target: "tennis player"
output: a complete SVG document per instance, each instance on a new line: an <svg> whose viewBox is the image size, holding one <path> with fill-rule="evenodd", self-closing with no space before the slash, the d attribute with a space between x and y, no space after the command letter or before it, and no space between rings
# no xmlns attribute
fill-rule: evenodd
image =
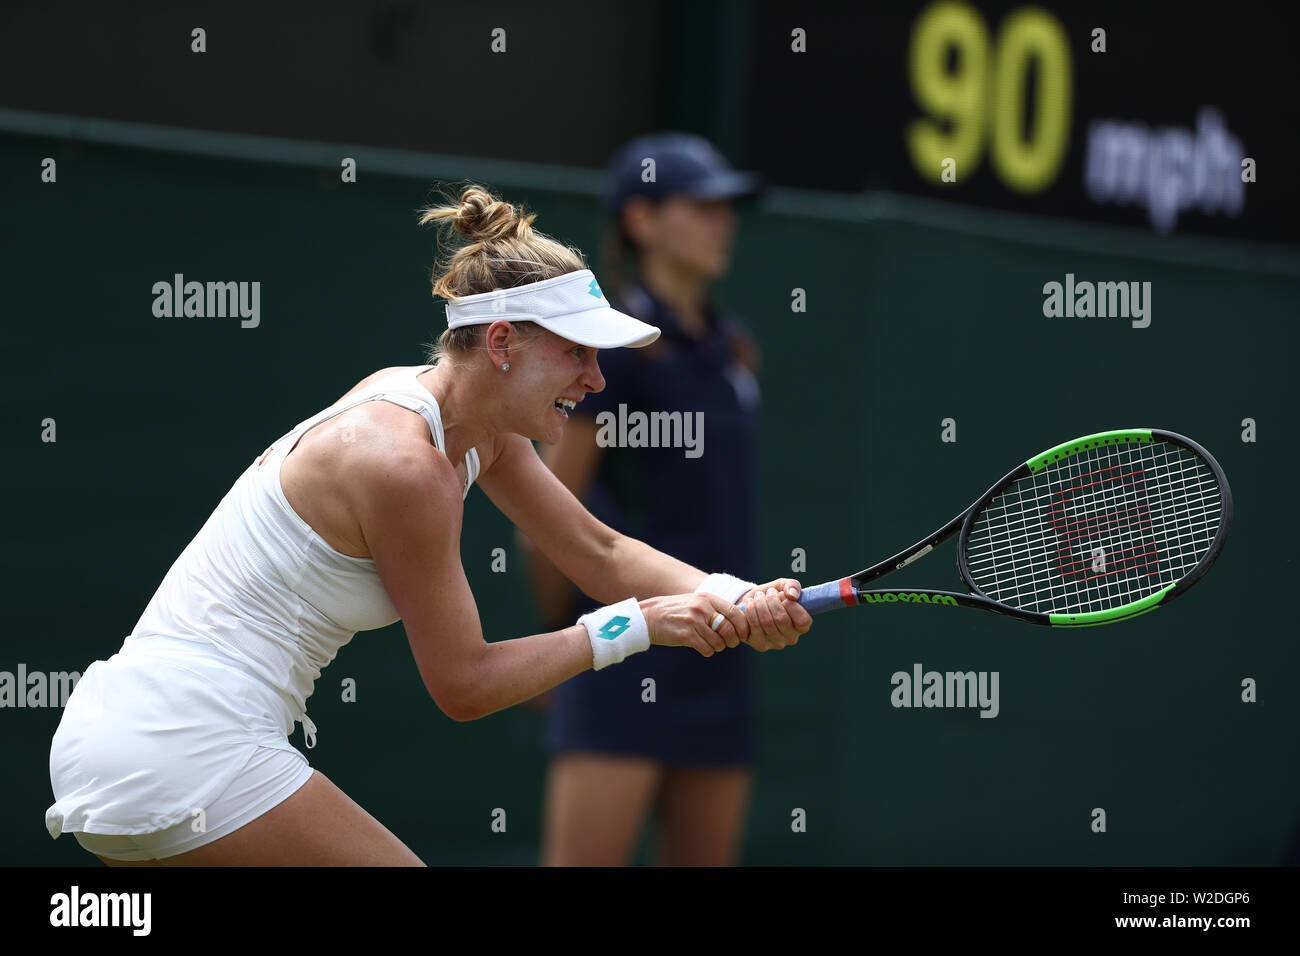
<svg viewBox="0 0 1300 956"><path fill-rule="evenodd" d="M759 177L733 169L706 139L669 131L639 137L615 153L607 168L604 276L615 306L661 329L661 337L644 349L616 351L604 362L610 385L581 405L559 441L543 450L542 459L600 520L694 566L723 568L745 577L756 569L758 347L744 323L722 307L712 289L728 272L736 227L733 202L758 193ZM657 825L652 859L660 865L734 865L739 862L755 757L752 655L738 652L707 660L654 648L627 667L585 673L547 694L548 771L542 860L553 865L617 865L631 862L648 821ZM597 419L627 411L666 412L703 425L698 455L669 447L601 447ZM535 593L549 626L559 627L591 603L580 599L552 564L533 555ZM647 699L644 681L653 680L654 699ZM654 177L643 176L649 159L654 163Z"/></svg>
<svg viewBox="0 0 1300 956"><path fill-rule="evenodd" d="M336 403L300 423L252 461L172 567L119 652L88 667L66 706L49 755L54 802L45 815L52 837L66 831L108 865L421 865L412 851L304 759L287 738L300 720L309 749L317 737L305 705L322 670L355 633L402 620L424 684L440 709L458 722L476 719L526 700L588 669L603 669L656 645L692 648L705 658L744 642L759 650L786 647L808 630L812 620L796 602L798 583L785 578L758 587L719 570L702 571L610 529L592 516L542 464L530 440L553 444L563 436L570 408L605 385L596 359L598 349L647 346L660 330L611 308L579 252L531 229L533 218L475 186L452 203L424 210L421 223L450 224L466 241L435 269L433 292L447 301L448 328L425 366L387 368L366 377ZM458 553L464 497L474 482L572 581L605 606L554 632L486 643Z"/></svg>

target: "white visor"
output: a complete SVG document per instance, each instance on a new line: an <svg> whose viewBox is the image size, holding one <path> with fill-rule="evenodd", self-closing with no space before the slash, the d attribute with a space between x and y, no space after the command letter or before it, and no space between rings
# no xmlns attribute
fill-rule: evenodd
<svg viewBox="0 0 1300 956"><path fill-rule="evenodd" d="M611 308L590 270L582 270L539 282L449 300L445 308L449 328L491 323L501 319L512 321L531 321L566 339L591 348L642 347L655 341L660 336L660 329Z"/></svg>

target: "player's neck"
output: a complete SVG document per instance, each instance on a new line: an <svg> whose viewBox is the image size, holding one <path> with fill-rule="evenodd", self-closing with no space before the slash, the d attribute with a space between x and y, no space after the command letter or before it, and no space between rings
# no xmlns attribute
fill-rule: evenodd
<svg viewBox="0 0 1300 956"><path fill-rule="evenodd" d="M445 359L433 368L419 375L420 383L437 399L444 436L444 453L454 466L462 463L468 451L487 440L493 433L483 422L471 416L465 418L463 410L477 407L472 399L465 394L468 385L467 376L448 375L450 359Z"/></svg>

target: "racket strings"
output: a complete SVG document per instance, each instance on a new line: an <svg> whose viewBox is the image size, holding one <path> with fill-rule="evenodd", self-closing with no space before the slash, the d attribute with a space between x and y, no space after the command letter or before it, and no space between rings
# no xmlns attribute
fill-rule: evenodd
<svg viewBox="0 0 1300 956"><path fill-rule="evenodd" d="M1097 531L1123 527L1127 518L1134 518L1140 523L1150 521L1153 508L1158 514L1162 511L1159 501L1154 505L1138 503L1109 513L1102 513L1101 509L1107 502L1101 494L1074 498L1072 503L1094 513L1091 517L1081 520L1076 529L1067 529L1063 537L1067 540L1084 538ZM996 522L994 512L1000 501L996 499L983 514L989 518L984 530L988 533L1002 532L1001 544L990 543L988 550L995 559L1024 546L1024 538L1010 534L1013 518L1020 517L1014 509L1005 508L1006 502L1002 502L1004 513L1000 524ZM1204 483L1204 494L1215 496L1213 500L1217 501L1218 487L1210 470L1206 467L1202 473L1199 469L1182 469L1170 473L1190 485L1196 482ZM1040 501L1021 496L1015 503L1022 512L1032 505L1043 508L1046 498ZM1046 505L1049 517L1053 517L1062 510L1060 497L1054 497ZM1218 515L1202 514L1202 519L1217 525ZM1179 505L1165 508L1175 515L1183 513L1183 507ZM980 528L978 522L971 541ZM1054 495L1062 496L1060 490Z"/></svg>
<svg viewBox="0 0 1300 956"><path fill-rule="evenodd" d="M1175 583L1193 569L1210 548L1222 518L1222 497L1212 469L1194 452L1166 442L1106 445L1060 460L1019 481L994 498L976 518L966 545L966 561L972 580L982 592L1001 603L1039 613L1075 613L1106 610L1133 602Z"/></svg>

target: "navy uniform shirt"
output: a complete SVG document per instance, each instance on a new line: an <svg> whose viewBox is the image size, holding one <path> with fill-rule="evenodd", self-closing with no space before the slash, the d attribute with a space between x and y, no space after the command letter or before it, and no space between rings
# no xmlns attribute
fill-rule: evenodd
<svg viewBox="0 0 1300 956"><path fill-rule="evenodd" d="M580 402L575 413L595 419L599 438L615 443L602 448L597 475L583 501L606 524L706 572L720 571L756 581L756 412L759 391L752 374L735 359L734 337L749 335L741 323L709 306L707 332L697 340L686 333L670 310L638 286L632 287L619 308L661 329L660 339L646 348L601 350L598 359L607 387ZM752 761L751 650L743 645L705 658L691 648L654 646L600 672L589 671L559 686L553 695L547 742L551 750L598 750L694 764L740 764ZM651 422L655 413L678 413L682 429L659 428L660 438L694 447L627 447L619 443L651 440ZM643 701L647 676L655 680L655 702ZM578 614L593 609L594 601L579 595ZM637 412L643 416L642 435L636 435Z"/></svg>

